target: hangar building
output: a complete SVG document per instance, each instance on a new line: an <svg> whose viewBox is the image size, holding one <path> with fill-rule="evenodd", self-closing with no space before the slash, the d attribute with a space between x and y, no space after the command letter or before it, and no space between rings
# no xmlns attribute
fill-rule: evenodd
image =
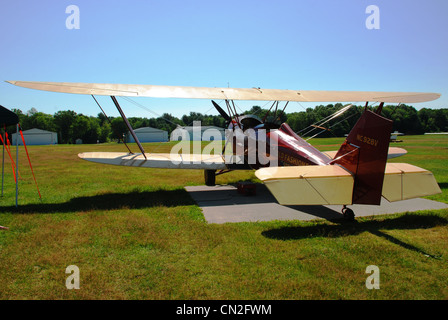
<svg viewBox="0 0 448 320"><path fill-rule="evenodd" d="M202 126L197 128L198 131L194 135L194 128L196 127L190 126L180 127L173 131L171 135L171 141L178 141L183 139L186 140L206 141L221 140L225 140L225 129L219 127L213 126ZM185 134L186 138L182 138Z"/></svg>
<svg viewBox="0 0 448 320"><path fill-rule="evenodd" d="M148 142L167 142L168 140L168 132L166 131L150 127L143 127L141 128L135 129L134 131L138 139L141 143ZM126 136L126 142L130 143L134 143L135 141L129 131Z"/></svg>
<svg viewBox="0 0 448 320"><path fill-rule="evenodd" d="M25 140L26 145L52 145L58 143L57 133L39 129L34 128L32 129L23 131L23 135ZM16 144L17 132L12 135L12 144L14 145ZM24 145L21 138L19 135L19 145Z"/></svg>

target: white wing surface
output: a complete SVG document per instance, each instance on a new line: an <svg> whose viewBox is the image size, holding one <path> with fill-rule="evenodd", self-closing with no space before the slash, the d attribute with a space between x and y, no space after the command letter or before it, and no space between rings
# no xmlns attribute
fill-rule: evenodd
<svg viewBox="0 0 448 320"><path fill-rule="evenodd" d="M440 94L436 93L402 92L345 91L322 91L300 90L263 89L257 88L220 88L198 87L170 86L126 84L79 83L57 82L12 81L11 81L6 81L14 85L32 89L65 93L95 95L122 96L169 98L217 99L239 100L272 101L326 102L348 102L361 101L378 102L401 103L416 103L430 101L440 98Z"/></svg>
<svg viewBox="0 0 448 320"><path fill-rule="evenodd" d="M198 169L219 170L226 169L223 157L219 155L183 154L155 153L146 153L146 158L141 154L134 154L114 152L89 152L78 154L78 157L85 160L98 163L122 166L154 168L179 169Z"/></svg>

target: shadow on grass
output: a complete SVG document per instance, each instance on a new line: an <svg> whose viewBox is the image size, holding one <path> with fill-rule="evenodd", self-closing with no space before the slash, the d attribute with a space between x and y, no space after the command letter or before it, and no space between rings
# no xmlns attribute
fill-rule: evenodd
<svg viewBox="0 0 448 320"><path fill-rule="evenodd" d="M443 183L438 183L439 187L443 190L444 189L448 189L448 183L446 182L441 182Z"/></svg>
<svg viewBox="0 0 448 320"><path fill-rule="evenodd" d="M134 209L139 209L160 206L171 207L189 205L194 205L195 203L184 189L176 190L163 190L139 192L138 191L127 193L110 193L85 197L79 197L70 199L70 201L62 203L48 203L21 205L17 208L15 206L1 207L1 211L27 214L42 213L64 213L95 210L109 210L125 208Z"/></svg>
<svg viewBox="0 0 448 320"><path fill-rule="evenodd" d="M428 215L406 214L397 218L393 218L384 220L360 221L348 222L343 220L335 221L336 225L320 225L305 227L301 226L295 227L287 227L269 230L262 232L262 235L270 239L285 240L295 240L307 238L320 237L334 238L360 234L364 232L369 232L404 248L410 250L426 255L426 256L439 259L440 257L432 255L410 244L404 242L380 230L399 230L422 229L427 229L435 227L448 225L448 220L442 217L435 215Z"/></svg>

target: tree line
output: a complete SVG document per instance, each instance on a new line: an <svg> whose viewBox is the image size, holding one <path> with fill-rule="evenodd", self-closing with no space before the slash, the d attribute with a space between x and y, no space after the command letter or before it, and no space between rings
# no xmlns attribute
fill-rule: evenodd
<svg viewBox="0 0 448 320"><path fill-rule="evenodd" d="M58 133L58 143L63 144L75 143L78 138L85 143L101 143L121 140L128 131L121 117L107 117L101 113L96 116L87 116L71 110L65 111L59 111L52 115L38 112L34 107L25 113L18 109L11 109L18 115L20 124L23 130L35 128ZM354 125L363 111L365 106L353 106L342 115L320 126L318 122L329 117L344 106L339 104L318 105L314 108L308 108L304 111L288 113L281 111L275 113L270 110L255 106L243 114L253 114L268 121L287 122L291 128L302 136L312 136L318 133L320 137L341 137L348 133ZM420 134L434 132L448 132L448 109L433 109L423 108L417 111L414 107L405 105L383 107L382 115L394 121L393 129L406 134ZM201 126L214 126L226 128L226 121L221 115L210 115L192 112L179 118L175 117L168 113L164 113L161 117L153 118L132 117L128 119L134 129L142 127L151 127L168 131L170 133L178 126L191 126L194 121L201 121ZM16 131L12 126L6 129L10 135Z"/></svg>

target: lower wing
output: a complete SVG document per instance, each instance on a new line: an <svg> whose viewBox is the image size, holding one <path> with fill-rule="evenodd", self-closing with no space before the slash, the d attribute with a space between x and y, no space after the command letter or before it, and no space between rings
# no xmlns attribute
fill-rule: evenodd
<svg viewBox="0 0 448 320"><path fill-rule="evenodd" d="M146 158L141 154L134 154L114 152L91 152L87 153L82 153L78 154L78 157L85 160L98 163L123 166L136 167L156 168L177 169L197 169L220 170L226 169L225 161L221 155L182 154L160 153L146 153Z"/></svg>

